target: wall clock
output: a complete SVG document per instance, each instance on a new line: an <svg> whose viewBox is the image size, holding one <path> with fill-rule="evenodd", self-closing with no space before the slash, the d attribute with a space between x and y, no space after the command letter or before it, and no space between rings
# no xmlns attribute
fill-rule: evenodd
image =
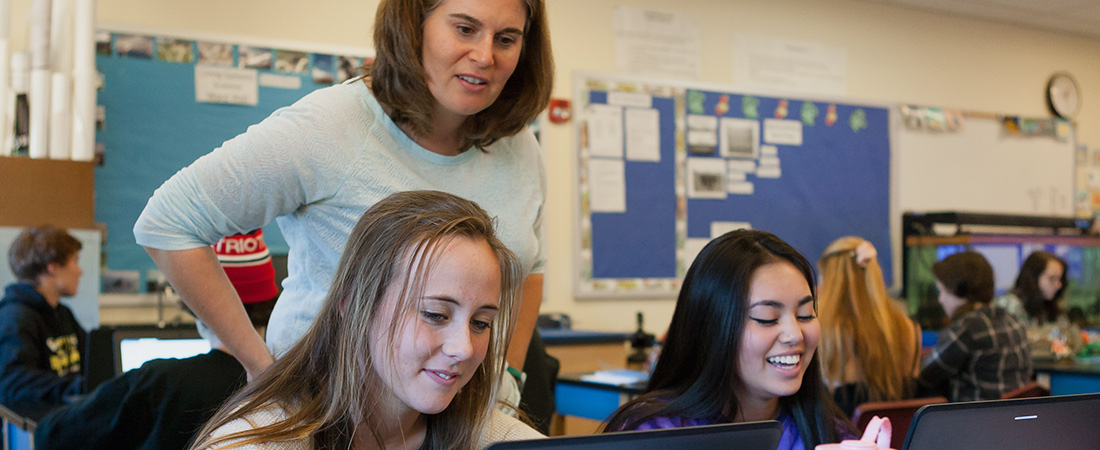
<svg viewBox="0 0 1100 450"><path fill-rule="evenodd" d="M1058 72L1051 76L1047 84L1046 91L1046 97L1047 103L1052 112L1058 116L1067 119L1073 119L1080 109L1081 101L1081 93L1078 85L1076 81L1069 73L1063 72Z"/></svg>

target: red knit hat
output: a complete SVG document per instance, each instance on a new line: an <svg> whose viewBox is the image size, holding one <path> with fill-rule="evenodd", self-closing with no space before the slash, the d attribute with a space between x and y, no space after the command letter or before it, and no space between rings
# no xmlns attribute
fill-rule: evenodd
<svg viewBox="0 0 1100 450"><path fill-rule="evenodd" d="M263 231L259 229L249 233L225 237L212 246L216 253L220 263L237 291L243 303L247 304L265 301L275 298L277 291L274 270L269 252L263 240Z"/></svg>

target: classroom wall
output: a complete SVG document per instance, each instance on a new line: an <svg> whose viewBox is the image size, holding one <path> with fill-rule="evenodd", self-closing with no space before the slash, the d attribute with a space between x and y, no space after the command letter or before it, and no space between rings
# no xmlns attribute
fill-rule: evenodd
<svg viewBox="0 0 1100 450"><path fill-rule="evenodd" d="M611 19L616 5L688 14L700 23L702 43L702 82L732 85L732 55L735 32L818 43L847 50L848 97L857 100L912 103L998 113L1038 116L1048 115L1044 99L1045 82L1052 71L1067 70L1077 78L1085 97L1078 119L1078 141L1096 148L1100 144L1100 39L967 19L853 0L680 0L673 5L661 0L548 0L548 7L557 67L556 98L572 98L572 75L575 70L614 72ZM98 0L98 22L347 46L369 46L375 0L328 0L318 3L284 0L189 1L147 0ZM548 264L543 312L571 313L576 329L632 330L635 311L645 312L648 331L662 333L672 315L674 299L575 300L572 294L573 231L575 222L573 124L546 124L543 132L550 187L547 211ZM17 19L29 12L31 0L14 0L13 47L25 48L25 23Z"/></svg>

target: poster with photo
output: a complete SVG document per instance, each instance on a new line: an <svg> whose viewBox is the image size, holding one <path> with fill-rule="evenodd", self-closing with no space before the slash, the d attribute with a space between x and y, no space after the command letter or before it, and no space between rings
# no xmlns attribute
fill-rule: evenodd
<svg viewBox="0 0 1100 450"><path fill-rule="evenodd" d="M153 55L153 38L149 36L125 34L116 34L116 50L119 56L124 58L151 59Z"/></svg>
<svg viewBox="0 0 1100 450"><path fill-rule="evenodd" d="M107 31L98 31L95 33L96 49L96 53L100 55L111 55L111 33Z"/></svg>
<svg viewBox="0 0 1100 450"><path fill-rule="evenodd" d="M687 198L712 199L726 199L726 162L719 158L688 158L686 166L687 188Z"/></svg>
<svg viewBox="0 0 1100 450"><path fill-rule="evenodd" d="M179 63L190 63L194 61L193 52L193 44L191 40L180 39L164 37L157 37L157 59L161 61Z"/></svg>
<svg viewBox="0 0 1100 450"><path fill-rule="evenodd" d="M353 78L361 76L365 74L363 66L364 58L348 56L340 56L337 65L337 70L336 79L340 82Z"/></svg>
<svg viewBox="0 0 1100 450"><path fill-rule="evenodd" d="M225 66L233 66L233 45L224 43L212 42L205 42L201 41L197 43L198 51L198 64Z"/></svg>
<svg viewBox="0 0 1100 450"><path fill-rule="evenodd" d="M722 156L729 158L754 159L758 156L759 134L760 124L757 120L723 117L721 121L719 142Z"/></svg>
<svg viewBox="0 0 1100 450"><path fill-rule="evenodd" d="M246 68L264 70L272 69L273 57L273 51L268 48L249 46L239 46L239 55L238 66L242 68Z"/></svg>
<svg viewBox="0 0 1100 450"><path fill-rule="evenodd" d="M310 54L312 70L311 68L311 75L314 83L319 84L333 84L334 80L334 56L323 54Z"/></svg>
<svg viewBox="0 0 1100 450"><path fill-rule="evenodd" d="M274 68L276 71L288 73L301 74L307 73L308 59L307 53L298 51L278 50L276 53Z"/></svg>

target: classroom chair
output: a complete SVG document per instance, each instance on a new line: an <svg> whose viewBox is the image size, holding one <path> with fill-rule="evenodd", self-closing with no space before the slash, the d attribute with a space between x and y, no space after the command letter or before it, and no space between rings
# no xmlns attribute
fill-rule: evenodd
<svg viewBox="0 0 1100 450"><path fill-rule="evenodd" d="M1047 389L1041 386L1035 381L1031 381L1031 382L1015 390L1007 392L1001 395L1000 399L1006 399L1027 398L1049 396L1051 392Z"/></svg>
<svg viewBox="0 0 1100 450"><path fill-rule="evenodd" d="M937 396L895 401L869 402L858 405L854 410L852 421L859 433L862 433L872 418L876 416L890 419L893 432L890 448L901 449L914 414L924 405L948 402L945 396Z"/></svg>

